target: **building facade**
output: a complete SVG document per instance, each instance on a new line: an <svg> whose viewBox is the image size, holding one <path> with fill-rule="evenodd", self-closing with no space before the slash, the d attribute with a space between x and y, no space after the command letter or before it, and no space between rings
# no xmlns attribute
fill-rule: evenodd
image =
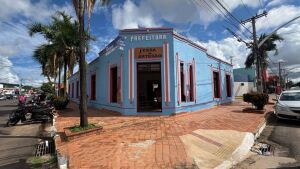
<svg viewBox="0 0 300 169"><path fill-rule="evenodd" d="M87 81L88 105L97 108L101 108L119 112L125 115L168 115L181 112L188 112L210 107L219 104L228 103L233 100L233 78L232 65L215 57L208 54L206 49L186 38L174 32L172 28L133 29L121 30L118 37L99 53L99 57L88 64L87 73ZM79 80L78 73L74 73L69 79L69 95L71 100L78 102L79 96Z"/></svg>
<svg viewBox="0 0 300 169"><path fill-rule="evenodd" d="M238 68L233 70L234 80L234 96L243 96L243 94L251 92L255 92L256 90L256 85L255 78L256 72L254 68Z"/></svg>

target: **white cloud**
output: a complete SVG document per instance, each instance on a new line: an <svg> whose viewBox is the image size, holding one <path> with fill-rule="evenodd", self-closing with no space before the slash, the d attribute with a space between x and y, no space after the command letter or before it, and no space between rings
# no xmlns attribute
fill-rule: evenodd
<svg viewBox="0 0 300 169"><path fill-rule="evenodd" d="M19 82L19 77L15 74L13 73L11 69L12 65L11 61L7 58L9 57L4 57L0 55L0 66L1 64L0 69L1 69L0 74L0 82L9 83L18 84Z"/></svg>
<svg viewBox="0 0 300 169"><path fill-rule="evenodd" d="M62 6L59 6L54 4L50 4L51 1L47 0L40 1L34 2L31 0L16 0L12 1L6 0L1 0L0 11L0 18L2 21L5 20L18 19L19 15L29 20L34 21L44 22L45 20L49 20L49 16L51 16L54 12L58 10L67 11L73 11L72 8L71 4L66 3Z"/></svg>
<svg viewBox="0 0 300 169"><path fill-rule="evenodd" d="M40 75L41 71L37 64L35 65L29 65L25 63L21 68L16 67L12 61L11 62L12 58L18 58L18 65L22 64L23 61L32 61L32 58L31 58L33 50L39 45L45 42L44 38L38 35L33 37L28 36L27 24L34 22L38 22L47 23L51 19L51 15L55 13L58 10L71 12L71 15L74 16L74 11L73 13L72 7L69 3L59 6L54 4L50 4L49 0L34 2L30 0L16 0L14 1L0 0L1 4L0 9L0 68L0 82L19 83L20 78L25 79L31 78L31 80L25 82L28 84L36 85L45 79Z"/></svg>
<svg viewBox="0 0 300 169"><path fill-rule="evenodd" d="M294 24L290 25L279 30L277 33L285 39L281 42L277 42L278 48L278 55L273 55L273 53L270 54L270 58L271 58L273 62L277 62L280 60L284 60L283 67L287 69L296 68L291 70L291 74L290 74L292 79L300 78L300 59L299 55L300 41L300 34L299 29L300 31L300 26L299 22Z"/></svg>
<svg viewBox="0 0 300 169"><path fill-rule="evenodd" d="M117 29L135 28L142 27L153 27L158 26L158 25L154 19L150 12L147 12L147 8L141 7L139 7L129 0L126 0L123 6L113 6L112 13L112 20L113 26Z"/></svg>
<svg viewBox="0 0 300 169"><path fill-rule="evenodd" d="M298 16L300 16L300 6L287 5L283 5L272 9L268 11L268 13L267 17L263 17L257 20L256 24L256 28L258 32L261 32L275 29L279 26ZM299 19L295 21L293 22L295 23L300 23L300 19ZM249 22L248 26L250 24Z"/></svg>
<svg viewBox="0 0 300 169"><path fill-rule="evenodd" d="M196 43L208 49L208 51L207 52L212 55L225 61L230 62L230 57L232 57L233 61L234 68L243 67L244 67L245 58L246 58L249 52L249 50L243 43L239 42L234 38L233 37L229 37L218 41L209 40L208 42L201 42L194 39L196 38L192 38Z"/></svg>
<svg viewBox="0 0 300 169"><path fill-rule="evenodd" d="M208 6L212 7L215 11L219 11L215 6L216 2L208 1L204 1L209 4L207 6L203 1L193 0L146 0L139 2L141 3L136 4L130 0L126 0L123 5L119 6L113 6L112 15L113 26L118 29L130 28L147 27L155 27L160 25L161 21L169 22L175 24L198 24L206 26L215 21L223 19L216 13L210 11L212 11ZM242 4L242 1L238 0L224 0L224 6L230 11L232 11ZM253 8L259 5L259 1L247 0L243 0L245 5Z"/></svg>
<svg viewBox="0 0 300 169"><path fill-rule="evenodd" d="M268 2L266 6L267 7L272 7L281 5L286 3L292 0L272 0Z"/></svg>

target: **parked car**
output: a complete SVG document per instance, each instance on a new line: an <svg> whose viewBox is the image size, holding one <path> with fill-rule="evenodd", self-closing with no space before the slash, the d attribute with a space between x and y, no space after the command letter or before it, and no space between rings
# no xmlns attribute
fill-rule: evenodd
<svg viewBox="0 0 300 169"><path fill-rule="evenodd" d="M13 97L14 99L18 99L18 95L16 94L14 94Z"/></svg>
<svg viewBox="0 0 300 169"><path fill-rule="evenodd" d="M11 94L7 94L5 95L7 99L13 99L13 95Z"/></svg>
<svg viewBox="0 0 300 169"><path fill-rule="evenodd" d="M287 91L283 91L277 100L276 104L275 105L275 110L274 112L277 117L281 119L285 119L300 120L300 90L291 90Z"/></svg>
<svg viewBox="0 0 300 169"><path fill-rule="evenodd" d="M6 96L4 95L0 95L0 100L6 100Z"/></svg>
<svg viewBox="0 0 300 169"><path fill-rule="evenodd" d="M297 87L291 87L290 90L300 90L300 87L296 86Z"/></svg>

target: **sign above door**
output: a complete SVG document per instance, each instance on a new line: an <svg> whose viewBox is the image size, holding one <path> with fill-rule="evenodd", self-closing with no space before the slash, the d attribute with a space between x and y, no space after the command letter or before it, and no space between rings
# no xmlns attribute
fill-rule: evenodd
<svg viewBox="0 0 300 169"><path fill-rule="evenodd" d="M143 59L141 60L146 59L144 60L151 59L158 59L162 57L163 50L162 47L147 47L145 48L135 48L135 53L136 59Z"/></svg>

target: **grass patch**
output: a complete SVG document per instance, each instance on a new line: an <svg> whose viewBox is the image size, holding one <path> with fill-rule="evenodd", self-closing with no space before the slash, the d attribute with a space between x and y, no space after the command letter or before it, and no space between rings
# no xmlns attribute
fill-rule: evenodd
<svg viewBox="0 0 300 169"><path fill-rule="evenodd" d="M174 167L174 169L199 169L196 164L193 164L189 165L185 163L183 163L179 165Z"/></svg>
<svg viewBox="0 0 300 169"><path fill-rule="evenodd" d="M48 155L50 156L33 157L31 157L27 159L27 163L29 164L31 169L39 169L43 167L43 165L48 167L49 168L55 168L55 167L57 163L57 158L56 156L52 156Z"/></svg>
<svg viewBox="0 0 300 169"><path fill-rule="evenodd" d="M91 129L98 128L100 127L94 124L89 124L85 127L81 127L80 125L76 125L72 127L69 128L69 129L72 133L79 132Z"/></svg>

